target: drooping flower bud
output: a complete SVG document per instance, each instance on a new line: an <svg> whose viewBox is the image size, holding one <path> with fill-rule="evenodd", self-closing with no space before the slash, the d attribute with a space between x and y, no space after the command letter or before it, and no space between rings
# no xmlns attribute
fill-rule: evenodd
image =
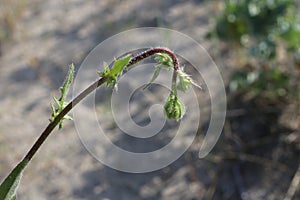
<svg viewBox="0 0 300 200"><path fill-rule="evenodd" d="M158 63L160 65L168 67L173 67L174 65L173 66L173 61L171 57L169 57L171 56L165 53L156 53L156 55L155 59Z"/></svg>
<svg viewBox="0 0 300 200"><path fill-rule="evenodd" d="M164 106L164 110L165 114L168 119L174 119L178 120L182 118L185 113L185 108L183 104L177 96L178 95L175 95L173 91L172 91L168 97L166 102Z"/></svg>
<svg viewBox="0 0 300 200"><path fill-rule="evenodd" d="M190 87L191 83L191 81L190 77L183 72L182 71L178 71L178 73L179 81L177 85L177 89L182 91L184 92Z"/></svg>

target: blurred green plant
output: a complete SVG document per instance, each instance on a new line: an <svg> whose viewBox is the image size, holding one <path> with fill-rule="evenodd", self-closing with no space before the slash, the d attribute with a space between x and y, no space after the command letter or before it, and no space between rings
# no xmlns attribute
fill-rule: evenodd
<svg viewBox="0 0 300 200"><path fill-rule="evenodd" d="M299 91L292 88L291 83L291 73L287 73L289 64L293 62L297 67L300 62L300 18L295 0L226 0L224 4L224 9L215 19L216 23L214 29L207 34L207 38L216 38L229 44L234 44L235 48L245 50L246 54L242 57L246 59L246 65L252 66L251 70L245 69L238 70L233 73L230 79L229 87L231 91L238 91L246 93L251 93L256 95L261 94L271 99L284 97L292 91ZM240 56L233 59L239 60ZM283 63L282 56L285 56Z"/></svg>
<svg viewBox="0 0 300 200"><path fill-rule="evenodd" d="M300 16L298 13L296 3L294 0L227 0L225 3L225 7L222 13L216 17L216 24L215 29L208 33L207 37L215 37L223 41L237 44L249 50L250 55L254 56L263 60L268 61L276 58L277 45L279 40L284 41L288 49L293 53L299 53L300 45Z"/></svg>
<svg viewBox="0 0 300 200"><path fill-rule="evenodd" d="M264 97L274 100L275 99L286 98L289 93L291 96L291 91L290 79L289 75L276 68L271 69L261 69L253 71L241 70L235 71L231 76L231 80L229 86L230 90L234 92L235 91L251 93L255 96L260 95L264 95Z"/></svg>

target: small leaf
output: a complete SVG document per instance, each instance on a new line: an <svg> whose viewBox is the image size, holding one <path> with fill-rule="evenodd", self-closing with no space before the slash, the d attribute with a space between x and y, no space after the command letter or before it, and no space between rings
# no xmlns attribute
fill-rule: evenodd
<svg viewBox="0 0 300 200"><path fill-rule="evenodd" d="M53 114L55 111L56 110L54 105L52 104L51 103L51 107Z"/></svg>
<svg viewBox="0 0 300 200"><path fill-rule="evenodd" d="M69 68L69 70L65 80L62 86L61 88L60 86L61 96L58 100L56 97L53 97L53 99L57 105L57 109L54 105L51 105L51 108L53 112L50 119L51 122L54 121L54 120L64 108L67 104L66 100L65 100L70 86L72 82L74 77L74 73L75 69L74 64L71 64ZM62 124L63 120L60 120L59 125L59 129L63 128L62 127ZM62 118L65 119L67 118Z"/></svg>
<svg viewBox="0 0 300 200"><path fill-rule="evenodd" d="M68 91L70 86L72 82L74 77L74 73L75 69L74 64L71 64L69 68L69 70L67 74L67 76L62 87L60 88L61 92L61 96L59 100L62 102L64 102Z"/></svg>
<svg viewBox="0 0 300 200"><path fill-rule="evenodd" d="M121 74L125 68L126 66L129 62L132 56L130 55L132 54L129 54L121 58L114 61L114 64L110 71L110 75L113 76L117 76L121 75Z"/></svg>
<svg viewBox="0 0 300 200"><path fill-rule="evenodd" d="M65 114L64 119L70 120L74 120L73 119L71 116L67 115L66 116Z"/></svg>
<svg viewBox="0 0 300 200"><path fill-rule="evenodd" d="M153 75L150 81L147 85L142 88L145 89L148 87L155 81L159 74L161 70L162 65L161 67L161 65L157 65L156 67L155 65L155 70Z"/></svg>
<svg viewBox="0 0 300 200"><path fill-rule="evenodd" d="M60 100L59 100L55 97L53 97L53 99L57 105L61 105Z"/></svg>
<svg viewBox="0 0 300 200"><path fill-rule="evenodd" d="M132 56L133 55L129 54L121 58L114 61L113 65L110 70L108 66L105 62L104 65L105 69L104 72L98 72L99 76L102 77L108 77L106 83L107 87L108 86L112 85L114 88L117 88L117 77L122 74L122 73L126 67L128 63L129 63Z"/></svg>
<svg viewBox="0 0 300 200"><path fill-rule="evenodd" d="M0 199L3 200L15 200L16 198L16 192L19 185L22 174L23 171L28 163L28 161L26 160L24 160L18 164L11 172L3 182L0 186Z"/></svg>

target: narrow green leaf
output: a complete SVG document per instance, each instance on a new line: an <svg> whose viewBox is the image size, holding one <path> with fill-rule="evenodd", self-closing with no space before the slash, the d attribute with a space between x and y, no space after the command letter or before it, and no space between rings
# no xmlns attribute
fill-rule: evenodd
<svg viewBox="0 0 300 200"><path fill-rule="evenodd" d="M55 97L53 97L53 99L58 106L60 106L61 105L60 100L59 100Z"/></svg>
<svg viewBox="0 0 300 200"><path fill-rule="evenodd" d="M156 67L155 65L155 70L153 75L149 83L145 86L142 88L144 89L148 88L156 79L158 76L161 70L162 66L161 65L157 65Z"/></svg>
<svg viewBox="0 0 300 200"><path fill-rule="evenodd" d="M22 174L23 171L28 163L28 161L26 160L24 160L18 164L11 172L3 182L0 186L0 199L3 200L15 200L16 198L16 192L19 185Z"/></svg>
<svg viewBox="0 0 300 200"><path fill-rule="evenodd" d="M74 77L74 73L75 69L74 64L71 64L69 68L69 70L67 74L67 76L62 87L60 88L61 92L60 102L64 102L65 99L70 86L72 82Z"/></svg>
<svg viewBox="0 0 300 200"><path fill-rule="evenodd" d="M53 114L55 111L56 110L54 105L52 104L51 103L51 107Z"/></svg>
<svg viewBox="0 0 300 200"><path fill-rule="evenodd" d="M70 120L74 120L73 119L71 116L67 115L66 116L65 114L64 119Z"/></svg>
<svg viewBox="0 0 300 200"><path fill-rule="evenodd" d="M70 86L72 82L74 77L74 73L75 69L74 64L71 64L69 68L69 70L65 80L62 86L61 88L60 86L61 96L58 100L56 97L53 97L54 100L57 105L57 109L54 105L51 105L51 108L53 112L50 119L51 122L55 119L64 108L67 104L67 103L65 100ZM61 129L62 128L62 124L63 120L62 119L59 123L59 129ZM71 119L72 118L67 118L69 119ZM66 118L62 118L65 119L67 119Z"/></svg>

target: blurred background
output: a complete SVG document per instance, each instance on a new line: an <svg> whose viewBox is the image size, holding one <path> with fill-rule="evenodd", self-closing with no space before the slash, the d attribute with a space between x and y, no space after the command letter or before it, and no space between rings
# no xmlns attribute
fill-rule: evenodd
<svg viewBox="0 0 300 200"><path fill-rule="evenodd" d="M80 142L72 122L66 122L62 132L56 132L49 138L25 172L18 194L19 200L96 199L145 199L150 200L159 199L186 200L207 199L221 200L276 199L295 200L300 198L299 184L300 180L299 152L300 148L300 19L298 12L300 2L296 0L194 0L190 1L176 0L171 1L113 0L54 0L50 1L32 0L0 0L0 180L2 180L24 155L47 124L51 113L50 106L52 96L59 96L58 90L64 79L68 64L73 63L78 67L87 54L100 42L113 35L128 29L140 27L163 27L173 29L188 35L204 46L217 64L225 82L228 108L226 120L222 135L212 152L204 159L198 159L198 152L207 124L205 117L198 131L197 138L187 152L171 165L155 172L140 174L123 173L104 166L90 155ZM112 132L117 131L115 127L111 127Z"/></svg>

